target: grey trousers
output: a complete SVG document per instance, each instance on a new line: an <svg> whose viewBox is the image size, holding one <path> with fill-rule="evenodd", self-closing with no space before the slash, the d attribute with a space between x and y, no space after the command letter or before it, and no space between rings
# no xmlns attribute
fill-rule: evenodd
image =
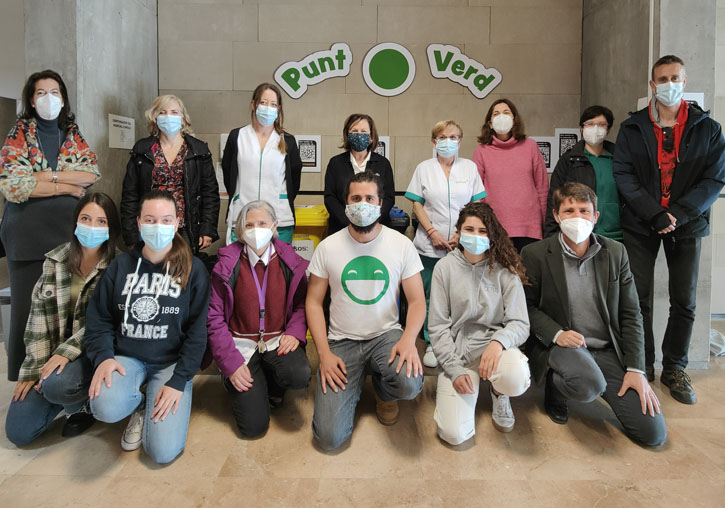
<svg viewBox="0 0 725 508"><path fill-rule="evenodd" d="M549 356L549 366L554 370L553 379L554 385L566 399L590 403L600 396L609 404L622 425L627 436L637 443L647 446L659 446L666 441L667 434L665 421L661 412L653 417L648 414L642 414L640 398L635 390L629 389L622 397L618 396L626 371L620 362L613 348L598 349L576 348L567 348L554 345Z"/></svg>

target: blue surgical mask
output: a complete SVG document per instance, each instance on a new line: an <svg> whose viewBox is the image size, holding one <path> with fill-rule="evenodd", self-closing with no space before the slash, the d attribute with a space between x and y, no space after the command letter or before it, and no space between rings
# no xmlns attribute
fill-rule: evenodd
<svg viewBox="0 0 725 508"><path fill-rule="evenodd" d="M436 141L435 148L437 152L441 157L445 158L449 158L455 155L458 151L459 146L459 142L446 138L444 139L440 139Z"/></svg>
<svg viewBox="0 0 725 508"><path fill-rule="evenodd" d="M74 233L82 247L92 248L97 247L109 239L109 227L92 227L84 224L78 223Z"/></svg>
<svg viewBox="0 0 725 508"><path fill-rule="evenodd" d="M352 224L362 227L366 227L374 223L380 217L381 211L381 207L378 205L373 205L362 201L352 204L346 205L345 214Z"/></svg>
<svg viewBox="0 0 725 508"><path fill-rule="evenodd" d="M275 107L262 105L258 105L255 113L257 119L262 126L268 126L273 125L276 120L278 116L278 109Z"/></svg>
<svg viewBox="0 0 725 508"><path fill-rule="evenodd" d="M348 133L348 144L352 150L358 152L362 152L368 149L371 141L370 134L366 133Z"/></svg>
<svg viewBox="0 0 725 508"><path fill-rule="evenodd" d="M459 239L460 244L465 250L474 255L479 255L484 253L490 249L490 242L488 236L481 236L462 233Z"/></svg>
<svg viewBox="0 0 725 508"><path fill-rule="evenodd" d="M671 107L679 103L683 96L683 82L669 82L665 83L656 84L656 99L664 105L664 106Z"/></svg>
<svg viewBox="0 0 725 508"><path fill-rule="evenodd" d="M182 127L182 119L180 116L172 115L158 115L156 121L159 128L166 136L171 137L180 131Z"/></svg>
<svg viewBox="0 0 725 508"><path fill-rule="evenodd" d="M155 251L160 251L167 247L172 241L175 235L175 225L159 224L142 224L140 230L141 238L148 247Z"/></svg>

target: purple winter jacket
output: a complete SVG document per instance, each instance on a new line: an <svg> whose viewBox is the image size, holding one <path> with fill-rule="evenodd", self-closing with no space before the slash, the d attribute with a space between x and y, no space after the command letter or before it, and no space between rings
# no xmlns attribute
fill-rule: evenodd
<svg viewBox="0 0 725 508"><path fill-rule="evenodd" d="M213 359L225 377L231 376L245 361L241 353L236 349L229 326L234 309L234 298L235 268L238 276L238 267L244 243L237 241L218 250L218 260L211 274L211 292L207 322L208 346L201 368L206 368ZM305 346L307 327L305 313L305 301L308 283L306 273L309 262L297 255L292 246L275 238L271 241L279 258L288 288L285 312L285 334L294 336ZM250 296L257 298L256 290L250 289Z"/></svg>

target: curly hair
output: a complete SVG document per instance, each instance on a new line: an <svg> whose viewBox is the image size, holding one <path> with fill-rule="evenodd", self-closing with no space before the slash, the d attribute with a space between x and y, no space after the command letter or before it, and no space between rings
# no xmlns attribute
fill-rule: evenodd
<svg viewBox="0 0 725 508"><path fill-rule="evenodd" d="M465 205L460 212L456 227L459 233L467 217L476 217L480 219L486 228L490 244L489 256L487 256L489 269L493 271L494 263L497 262L519 277L524 285L529 284L524 265L508 234L498 220L490 206L483 202L473 202ZM463 248L459 244L459 250Z"/></svg>

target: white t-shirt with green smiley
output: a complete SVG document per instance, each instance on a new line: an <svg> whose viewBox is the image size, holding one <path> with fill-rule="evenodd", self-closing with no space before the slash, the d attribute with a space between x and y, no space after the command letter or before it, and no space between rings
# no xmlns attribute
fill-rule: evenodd
<svg viewBox="0 0 725 508"><path fill-rule="evenodd" d="M328 279L331 293L330 318L328 340L352 339L357 340L370 340L392 329L401 329L398 306L402 280L412 277L423 269L420 258L412 242L406 236L382 225L382 230L375 239L367 243L359 243L353 239L346 227L322 241L314 252L309 268L311 274Z"/></svg>

